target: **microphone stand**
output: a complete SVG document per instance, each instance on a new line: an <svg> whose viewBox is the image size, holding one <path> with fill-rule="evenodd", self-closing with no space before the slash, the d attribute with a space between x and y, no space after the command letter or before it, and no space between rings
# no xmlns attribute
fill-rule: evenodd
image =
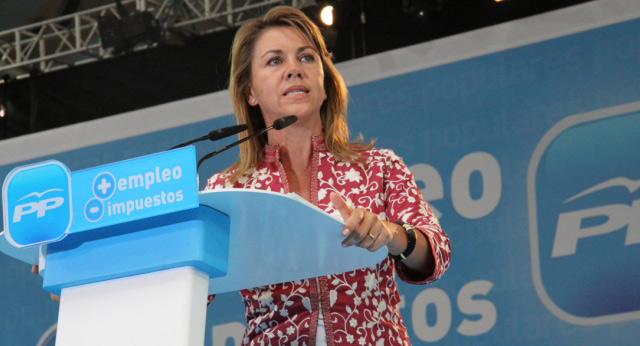
<svg viewBox="0 0 640 346"><path fill-rule="evenodd" d="M256 137L262 135L268 131L274 129L279 130L283 129L296 122L298 118L294 115L290 115L275 120L272 125L246 137L228 145L223 148L208 154L203 157L197 162L197 166L196 171L198 170L202 163L206 160L227 150L246 141Z"/></svg>
<svg viewBox="0 0 640 346"><path fill-rule="evenodd" d="M266 128L259 131L251 135L241 139L222 148L206 155L199 160L198 159L196 171L200 169L199 168L204 161L225 151L229 149L246 141L259 136L263 134L272 129L273 129L273 126Z"/></svg>

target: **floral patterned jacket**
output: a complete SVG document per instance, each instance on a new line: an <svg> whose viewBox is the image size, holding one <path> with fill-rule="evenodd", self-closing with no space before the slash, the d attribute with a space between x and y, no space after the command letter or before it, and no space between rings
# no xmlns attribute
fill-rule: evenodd
<svg viewBox="0 0 640 346"><path fill-rule="evenodd" d="M407 282L417 284L427 284L439 278L449 265L450 257L449 240L423 199L411 173L401 159L389 150L372 149L365 152L366 160L365 164L352 164L339 161L327 151L322 139L313 136L313 155L312 159L311 202L329 214L340 215L329 200L329 193L336 190L351 207L360 207L377 214L384 220L409 222L427 236L436 262L434 273L428 277L420 277L411 272L400 261L396 262L388 257L376 266L338 274L248 289L240 291L245 307L246 327L244 344L259 345L315 345L320 304L325 324L328 345L409 345L410 341L398 307L399 300L394 273ZM264 150L264 158L257 168L248 172L233 184L228 182L229 173L219 173L209 178L206 189L241 188L267 190L284 193L290 192L284 168L280 161L279 146L268 146Z"/></svg>

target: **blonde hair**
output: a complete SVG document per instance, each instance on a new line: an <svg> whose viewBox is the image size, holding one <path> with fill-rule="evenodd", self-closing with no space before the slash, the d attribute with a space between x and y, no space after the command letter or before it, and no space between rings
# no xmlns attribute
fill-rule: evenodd
<svg viewBox="0 0 640 346"><path fill-rule="evenodd" d="M324 85L327 97L320 110L326 148L337 158L349 162L359 161L362 152L372 147L374 141L362 145L362 135L355 142L349 141L349 132L346 121L348 96L348 91L342 78L332 61L332 55L328 50L318 27L301 11L292 7L284 6L279 6L271 9L262 16L251 20L241 26L234 38L231 54L231 68L229 88L238 124L246 123L249 127L245 137L266 127L259 107L250 107L246 99L245 91L251 80L251 65L255 44L261 33L267 29L275 27L291 27L297 29L316 49L319 54L324 72ZM236 170L230 177L230 181L235 181L248 170L257 166L267 141L266 136L260 136L240 144L240 157L238 161L228 168L226 172Z"/></svg>

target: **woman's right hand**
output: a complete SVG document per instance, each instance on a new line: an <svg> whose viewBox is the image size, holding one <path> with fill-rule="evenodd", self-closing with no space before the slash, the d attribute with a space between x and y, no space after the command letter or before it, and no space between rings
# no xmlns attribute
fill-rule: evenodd
<svg viewBox="0 0 640 346"><path fill-rule="evenodd" d="M37 265L33 265L32 268L32 273L36 275L40 274L39 273L39 266ZM60 296L56 295L52 293L50 293L51 300L54 301L59 302L60 300Z"/></svg>

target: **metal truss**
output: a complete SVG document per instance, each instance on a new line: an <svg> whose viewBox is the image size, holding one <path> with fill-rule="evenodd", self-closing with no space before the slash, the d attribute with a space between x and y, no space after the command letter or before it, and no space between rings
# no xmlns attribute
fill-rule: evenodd
<svg viewBox="0 0 640 346"><path fill-rule="evenodd" d="M98 18L102 16L120 17L115 4L100 7L5 31L0 32L0 75L8 75L13 78L27 78L31 72L46 73L111 57L111 52L102 48L98 28ZM263 13L269 8L276 5L288 5L299 8L316 4L314 0L126 0L121 2L129 13L136 11L150 11L158 21L164 33L171 32L185 36L202 35L239 26L247 20ZM158 44L153 42L136 46L136 51L154 47Z"/></svg>

